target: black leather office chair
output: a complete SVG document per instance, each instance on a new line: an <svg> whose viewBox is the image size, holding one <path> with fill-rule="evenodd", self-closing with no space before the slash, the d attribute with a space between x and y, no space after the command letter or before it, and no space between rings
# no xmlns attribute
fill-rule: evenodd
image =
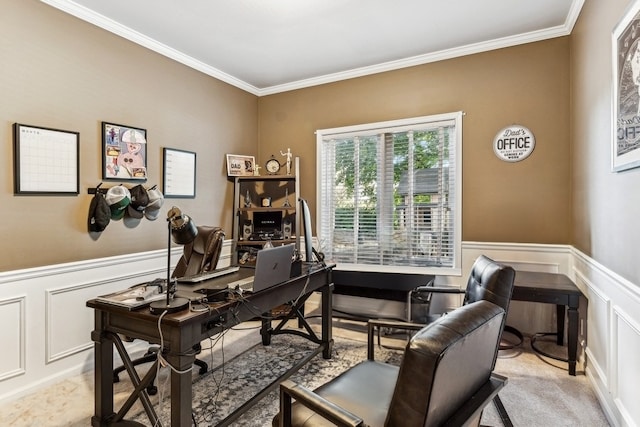
<svg viewBox="0 0 640 427"><path fill-rule="evenodd" d="M515 277L515 271L512 267L501 264L494 261L485 255L481 255L475 261L471 269L467 282L466 288L462 289L450 287L439 287L431 285L416 288L415 292L423 295L428 294L460 294L464 293L463 305L480 300L488 300L500 306L508 313ZM430 314L420 321L426 324L432 322L443 315L441 314Z"/></svg>
<svg viewBox="0 0 640 427"><path fill-rule="evenodd" d="M482 300L460 308L419 330L408 343L400 367L375 361L373 355L373 334L370 327L368 360L360 363L313 391L288 380L280 385L280 412L273 420L273 426L296 427L308 426L321 427L332 425L381 427L392 426L415 427L478 425L484 408L505 384L507 379L492 373L505 315L504 309L491 302Z"/></svg>
<svg viewBox="0 0 640 427"><path fill-rule="evenodd" d="M515 271L512 267L497 262L486 256L482 255L475 260L470 272L465 289L461 289L449 287L438 287L431 285L419 287L414 291L421 294L423 299L425 294L459 294L464 293L463 306L481 300L489 301L499 306L506 312L500 329L502 335L505 329L506 320L513 291L515 276ZM380 342L380 328L399 329L408 329L401 326L403 322L372 320L371 324L374 328L378 328L378 345ZM500 397L496 395L494 400L499 416L506 427L513 426ZM444 314L434 314L424 317L423 324L429 324L441 318ZM498 350L502 348L499 341L495 351L494 366L497 358Z"/></svg>
<svg viewBox="0 0 640 427"><path fill-rule="evenodd" d="M224 241L225 235L224 231L220 227L202 226L197 226L198 232L194 241L185 245L183 249L183 254L179 260L172 274L172 277L179 277L190 276L214 270L217 266ZM155 361L157 358L158 346L151 346L143 356L132 361L134 366ZM199 374L202 375L208 371L208 367L207 363L196 358L194 364L199 367ZM114 382L119 382L119 374L125 370L125 366L120 366L114 370ZM157 387L152 383L147 389L148 393L152 395L157 392ZM196 354L201 353L201 346L199 344L193 347Z"/></svg>
<svg viewBox="0 0 640 427"><path fill-rule="evenodd" d="M194 241L184 246L183 253L172 274L172 277L182 277L195 275L211 271L215 269L217 265L224 241L225 235L224 231L220 227L202 226L197 226L198 233Z"/></svg>

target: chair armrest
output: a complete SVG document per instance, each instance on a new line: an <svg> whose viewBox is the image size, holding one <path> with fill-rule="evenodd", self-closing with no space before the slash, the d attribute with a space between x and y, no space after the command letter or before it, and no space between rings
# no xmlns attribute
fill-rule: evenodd
<svg viewBox="0 0 640 427"><path fill-rule="evenodd" d="M367 323L367 356L368 360L374 360L374 329L377 327L386 327L400 329L417 331L425 327L427 325L396 320L370 319Z"/></svg>
<svg viewBox="0 0 640 427"><path fill-rule="evenodd" d="M415 289L416 292L433 293L457 294L461 294L466 292L467 290L453 287L446 287L424 286L420 286Z"/></svg>
<svg viewBox="0 0 640 427"><path fill-rule="evenodd" d="M332 423L340 427L361 427L365 425L363 419L342 408L318 395L312 391L290 380L285 380L280 385L280 427L292 427L292 416L291 412L292 406L292 397L300 404L303 405Z"/></svg>

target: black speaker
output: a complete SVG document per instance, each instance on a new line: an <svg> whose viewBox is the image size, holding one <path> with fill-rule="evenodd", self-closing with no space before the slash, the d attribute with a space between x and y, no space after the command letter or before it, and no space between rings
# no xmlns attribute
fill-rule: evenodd
<svg viewBox="0 0 640 427"><path fill-rule="evenodd" d="M249 239L251 235L253 230L252 227L252 222L249 220L245 220L243 224L242 232L242 236L244 240L248 240Z"/></svg>
<svg viewBox="0 0 640 427"><path fill-rule="evenodd" d="M290 220L286 219L283 222L282 233L283 231L283 238L286 239L290 239L292 234L292 224Z"/></svg>

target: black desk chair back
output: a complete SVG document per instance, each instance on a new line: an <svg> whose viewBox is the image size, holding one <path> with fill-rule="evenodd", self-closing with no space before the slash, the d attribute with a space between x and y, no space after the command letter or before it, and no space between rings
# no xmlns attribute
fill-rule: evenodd
<svg viewBox="0 0 640 427"><path fill-rule="evenodd" d="M504 309L488 301L480 301L463 306L418 331L408 343L400 367L374 361L373 356L318 388L313 392L288 380L281 384L280 412L274 419L273 426L360 426L381 427L385 426L424 427L450 425L478 425L483 409L506 383L506 378L493 374L494 356L500 337L505 314Z"/></svg>
<svg viewBox="0 0 640 427"><path fill-rule="evenodd" d="M224 231L219 227L203 226L197 226L198 233L194 241L185 245L183 249L183 254L172 273L172 277L180 277L191 276L211 271L215 269L218 263L224 241L225 235Z"/></svg>
<svg viewBox="0 0 640 427"><path fill-rule="evenodd" d="M183 249L183 254L179 260L172 274L172 277L180 277L196 275L216 269L224 241L225 235L224 231L220 227L202 226L197 226L197 235L193 242L185 245ZM151 346L143 356L132 361L134 366L155 361L157 358L158 346ZM205 374L208 370L208 365L202 360L196 359L194 364L199 367L199 375ZM114 382L119 382L119 374L125 370L125 366L120 366L114 370ZM157 389L152 383L147 389L148 393L152 395L156 393ZM200 353L201 349L200 344L193 347L196 354Z"/></svg>
<svg viewBox="0 0 640 427"><path fill-rule="evenodd" d="M515 276L515 271L512 267L498 263L483 255L477 258L472 267L467 283L463 304L484 300L489 301L503 308L507 314L508 312L513 291Z"/></svg>
<svg viewBox="0 0 640 427"><path fill-rule="evenodd" d="M416 288L416 292L433 294L444 293L464 293L463 305L482 300L489 301L503 308L506 313L501 326L501 336L505 329L507 316L513 292L515 277L515 270L510 266L499 263L482 254L476 260L473 265L468 278L466 289L462 290L456 288L428 286ZM494 401L501 419L505 427L511 427L512 423L500 398L496 395ZM502 347L499 342L494 354L494 366L497 359L498 351L502 348L509 348L513 346ZM442 316L441 314L427 316L427 323L431 322ZM508 331L513 332L513 328Z"/></svg>

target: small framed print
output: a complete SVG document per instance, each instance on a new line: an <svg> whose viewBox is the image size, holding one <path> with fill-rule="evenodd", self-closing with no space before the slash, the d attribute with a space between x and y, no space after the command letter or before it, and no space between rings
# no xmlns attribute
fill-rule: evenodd
<svg viewBox="0 0 640 427"><path fill-rule="evenodd" d="M67 131L14 123L14 193L24 195L79 195L79 132Z"/></svg>
<svg viewBox="0 0 640 427"><path fill-rule="evenodd" d="M103 179L108 180L131 181L146 181L147 177L147 133L145 129L135 128L128 126L104 122L102 122L102 127Z"/></svg>
<svg viewBox="0 0 640 427"><path fill-rule="evenodd" d="M227 163L227 168L228 176L253 176L255 171L255 157L243 155L228 154L226 155Z"/></svg>
<svg viewBox="0 0 640 427"><path fill-rule="evenodd" d="M196 194L196 153L188 151L180 150L169 148L163 148L163 189L165 198L195 198Z"/></svg>

